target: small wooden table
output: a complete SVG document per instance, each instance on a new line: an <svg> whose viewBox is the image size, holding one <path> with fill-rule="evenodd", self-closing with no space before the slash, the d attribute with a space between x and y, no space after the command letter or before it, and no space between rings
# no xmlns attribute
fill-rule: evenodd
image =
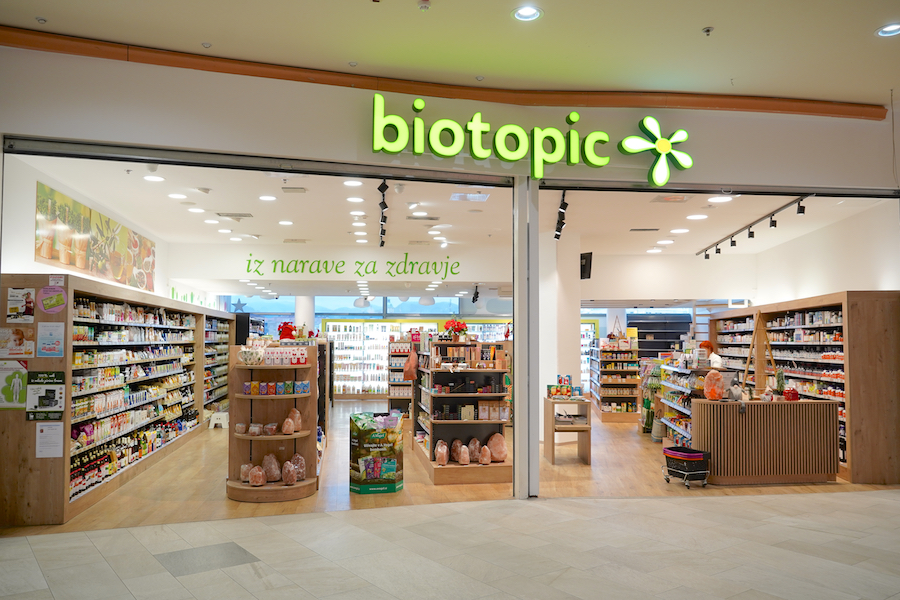
<svg viewBox="0 0 900 600"><path fill-rule="evenodd" d="M586 465L591 465L591 402L587 400L576 400L554 399L545 398L544 403L544 455L551 464L555 464L555 433L560 432L573 432L577 434L578 455ZM565 425L556 423L556 405L563 405L576 406L575 412L566 411L570 414L587 417L587 422L583 424L577 424Z"/></svg>

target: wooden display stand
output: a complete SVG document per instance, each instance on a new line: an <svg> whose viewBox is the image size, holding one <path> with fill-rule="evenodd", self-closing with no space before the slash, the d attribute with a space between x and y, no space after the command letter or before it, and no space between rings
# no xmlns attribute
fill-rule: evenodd
<svg viewBox="0 0 900 600"><path fill-rule="evenodd" d="M308 363L301 366L250 366L242 364L239 359L239 347L232 347L229 382L231 402L228 478L225 489L229 499L244 502L277 502L295 500L313 495L318 490L316 431L318 421L317 408L317 346L308 346ZM279 481L256 487L241 481L241 465L251 463L255 466L261 466L264 455L274 453L280 466L298 452L305 459L306 477L290 487ZM249 427L251 422L260 424L277 423L279 429L293 407L300 411L303 430L289 435L255 436L235 433L235 424L244 423ZM251 395L243 393L244 383L252 381L269 382L309 380L310 393L273 395Z"/></svg>
<svg viewBox="0 0 900 600"><path fill-rule="evenodd" d="M555 465L555 448L556 444L555 433L569 433L573 432L577 434L578 457L587 465L591 465L591 402L587 400L569 400L544 398L544 456L551 464ZM584 424L562 424L556 423L556 407L562 405L577 407L573 416L585 416L588 421Z"/></svg>
<svg viewBox="0 0 900 600"><path fill-rule="evenodd" d="M849 291L810 298L718 313L710 320L710 327L716 337L717 353L727 360L730 368L744 370L751 342L741 335L752 333L753 327L740 327L743 321L759 313L756 323L761 335L767 335L778 367L785 368L785 378L812 383L821 382L841 391L837 398L801 391L800 397L808 400L835 399L845 416L839 416L839 426L845 436L846 460L839 464L838 476L854 483L883 484L900 484L900 435L896 432L900 419L900 403L896 402L897 391L900 387L900 336L897 331L900 320L900 291L879 292ZM841 322L809 325L781 325L762 328L767 323L816 311L841 312ZM797 331L840 333L843 339L837 342L771 341L772 336L801 333ZM772 372L761 373L761 368L769 359L764 345L756 342L753 358L757 388ZM821 376L818 371L842 369L843 379ZM843 359L819 357L822 352L843 351ZM832 438L836 447L840 433Z"/></svg>
<svg viewBox="0 0 900 600"><path fill-rule="evenodd" d="M65 305L61 311L49 313L36 305L33 324L5 325L10 328L32 327L36 334L40 323L64 323L63 358L23 358L30 372L63 372L66 387L63 416L63 456L54 458L36 458L36 421L27 421L25 410L0 410L0 455L4 468L0 483L0 526L62 524L95 504L182 445L184 441L197 434L199 427L187 431L157 450L124 468L70 501L72 402L73 372L87 371L88 367L73 365L73 325L87 325L99 328L148 327L129 323L112 323L75 317L74 298L86 298L115 304L128 303L135 307L158 308L194 316L193 341L175 343L135 342L79 345L78 349L136 349L179 346L194 354L194 362L182 362L182 370L194 376L192 385L194 400L192 407L202 415L204 367L204 324L207 316L230 324L225 333L234 339L233 316L224 312L176 301L116 285L106 284L70 275L60 275ZM7 311L8 288L32 288L38 291L49 285L51 276L3 274L2 310ZM128 364L171 362L171 357L134 362ZM154 327L155 330L188 331L183 327ZM141 378L147 382L164 377L160 375ZM105 440L110 443L127 432ZM123 412L132 407L101 416Z"/></svg>

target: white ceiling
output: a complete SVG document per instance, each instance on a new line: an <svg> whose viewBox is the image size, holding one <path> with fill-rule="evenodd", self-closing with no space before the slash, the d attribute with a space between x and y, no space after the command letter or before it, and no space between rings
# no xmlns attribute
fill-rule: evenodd
<svg viewBox="0 0 900 600"><path fill-rule="evenodd" d="M879 39L873 33L884 25L900 22L900 3L895 0L757 0L753 2L718 0L599 2L592 0L537 1L545 13L541 19L526 24L511 19L512 10L529 3L524 0L433 0L427 13L417 11L416 0L267 0L261 3L232 0L156 0L150 3L133 0L33 0L25 1L1 0L0 24L132 45L259 62L382 77L491 88L522 89L660 91L763 96L889 104L890 89L900 89L900 36ZM708 37L702 30L708 26L715 28Z"/></svg>
<svg viewBox="0 0 900 600"><path fill-rule="evenodd" d="M369 244L378 244L379 180L359 179L364 185L353 188L345 186L343 177L289 175L227 169L160 165L154 174L166 178L164 182L147 182L142 176L150 174L147 165L108 161L32 156L7 156L5 169L14 169L20 160L88 197L97 208L104 208L142 227L153 237L171 244L284 244L285 239L303 239L315 246L356 246L355 229L368 231ZM728 203L710 204L708 195L671 196L656 193L568 191L565 235L581 235L581 247L598 255L641 255L654 246L664 248L661 255L691 255L795 199L781 196L738 196ZM411 242L437 244L427 232L436 225L451 247L483 247L488 258L492 247L509 247L512 243L512 190L406 181L401 194L389 180L386 247L409 247ZM770 228L767 221L754 228L757 237L750 241L744 232L736 236L737 246L722 245L723 253L755 254L844 219L887 200L815 197L805 200L806 214L801 217L793 206L776 216L777 228ZM346 282L259 282L284 295L340 295L356 293L355 278ZM562 192L543 189L540 193L542 231L554 230ZM372 295L413 296L426 294L425 286L371 282ZM256 291L240 283L225 280L191 280L183 283L212 292L228 293ZM497 288L510 282L472 282L442 286L436 293L450 295L465 289L471 294L476 283L483 283L482 292L493 297ZM488 193L486 202L450 201L451 193ZM408 220L411 201L437 221ZM215 212L250 213L254 216L237 222L215 216ZM354 209L366 212L365 227L352 227ZM307 188L306 194L286 194L281 190L283 186ZM229 241L233 235L245 236L258 233L260 240ZM686 216L707 213L708 219L693 222ZM633 228L658 228L660 232L629 232ZM674 228L689 228L688 234L670 234ZM260 201L259 195L275 195L276 201ZM185 194L185 200L168 198L169 193ZM361 204L346 201L353 196L365 198ZM203 214L190 213L188 208L204 208ZM657 245L659 240L673 240L670 246ZM233 229L233 234L217 233L220 228ZM287 227L277 222L287 219L294 223ZM213 217L219 224L203 223ZM197 189L210 188L209 194Z"/></svg>

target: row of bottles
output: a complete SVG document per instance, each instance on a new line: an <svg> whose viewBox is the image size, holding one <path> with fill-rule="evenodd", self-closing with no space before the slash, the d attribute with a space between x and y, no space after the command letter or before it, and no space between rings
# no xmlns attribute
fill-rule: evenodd
<svg viewBox="0 0 900 600"><path fill-rule="evenodd" d="M133 306L126 303L117 304L106 302L98 302L82 297L76 297L74 304L74 313L76 319L93 319L124 324L147 325L161 327L196 327L196 317L193 315L175 312L169 312L162 308L155 308L140 306Z"/></svg>

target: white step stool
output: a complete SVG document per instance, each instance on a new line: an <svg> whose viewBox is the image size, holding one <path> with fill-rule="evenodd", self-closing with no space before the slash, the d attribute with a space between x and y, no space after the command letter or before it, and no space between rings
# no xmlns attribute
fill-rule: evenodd
<svg viewBox="0 0 900 600"><path fill-rule="evenodd" d="M227 412L217 412L212 414L211 418L209 420L209 424L208 428L213 429L216 424L220 424L223 429L227 429L229 421L229 416Z"/></svg>

